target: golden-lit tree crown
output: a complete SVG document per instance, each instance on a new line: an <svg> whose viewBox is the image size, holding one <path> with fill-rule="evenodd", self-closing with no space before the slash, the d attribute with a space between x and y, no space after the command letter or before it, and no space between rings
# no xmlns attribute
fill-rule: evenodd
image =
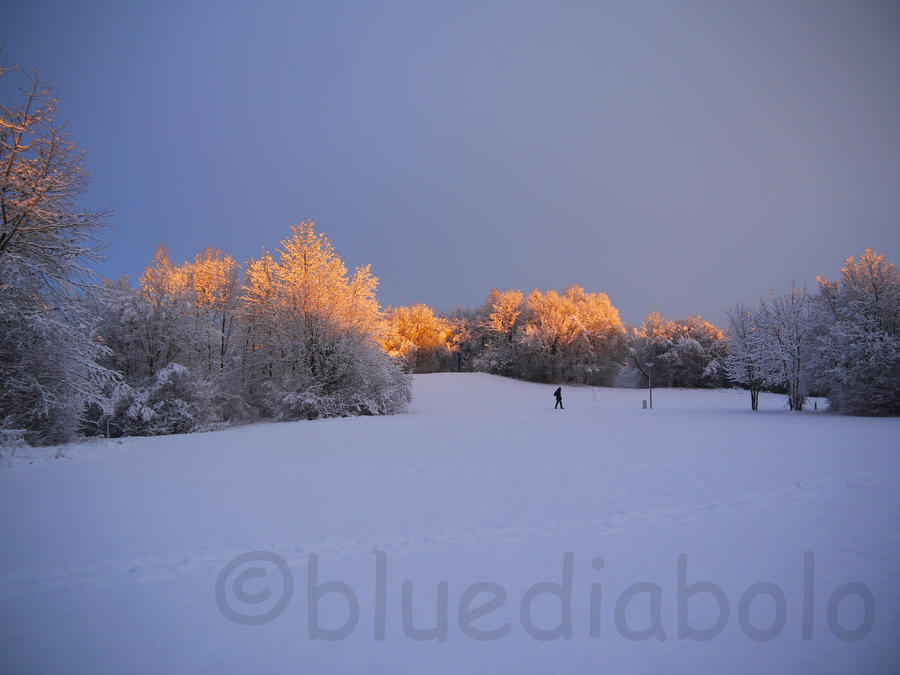
<svg viewBox="0 0 900 675"><path fill-rule="evenodd" d="M521 291L514 289L509 289L501 292L493 288L487 302L488 311L487 322L487 327L494 332L502 334L510 334L523 310L524 297Z"/></svg>
<svg viewBox="0 0 900 675"><path fill-rule="evenodd" d="M378 336L382 332L381 318L376 296L378 281L368 265L357 267L351 277L327 236L315 232L314 223L305 221L291 227L291 235L280 242L277 259L264 251L261 258L248 260L245 290L251 303L266 298L273 312L305 322L310 326L325 320L342 329Z"/></svg>

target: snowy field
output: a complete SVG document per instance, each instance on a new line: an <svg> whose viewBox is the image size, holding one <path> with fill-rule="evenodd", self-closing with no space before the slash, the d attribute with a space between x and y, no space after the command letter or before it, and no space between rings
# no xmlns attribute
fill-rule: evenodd
<svg viewBox="0 0 900 675"><path fill-rule="evenodd" d="M11 673L472 672L667 672L828 673L898 672L900 664L900 419L865 419L783 409L785 396L761 395L761 411L753 414L746 392L654 390L654 411L640 409L647 391L563 387L565 411L553 410L553 388L479 374L417 375L411 412L394 417L251 425L208 434L89 442L63 448L64 459L48 459L56 450L27 450L0 469L0 600L2 628L0 670Z"/></svg>

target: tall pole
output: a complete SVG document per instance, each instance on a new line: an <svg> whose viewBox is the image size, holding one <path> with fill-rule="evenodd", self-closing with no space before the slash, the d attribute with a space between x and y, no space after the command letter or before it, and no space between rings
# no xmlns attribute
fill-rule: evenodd
<svg viewBox="0 0 900 675"><path fill-rule="evenodd" d="M649 362L646 363L648 370L649 396L650 409L654 408L653 407L652 392L652 369L655 363Z"/></svg>

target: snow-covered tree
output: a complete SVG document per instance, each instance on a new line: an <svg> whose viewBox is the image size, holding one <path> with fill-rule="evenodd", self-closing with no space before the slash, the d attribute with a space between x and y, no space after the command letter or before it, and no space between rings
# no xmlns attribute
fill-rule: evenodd
<svg viewBox="0 0 900 675"><path fill-rule="evenodd" d="M521 377L537 381L564 381L597 385L611 385L621 367L625 351L625 332L617 311L604 293L585 292L580 286L572 285L561 294L553 290L542 293L536 289L528 296L521 329L519 366Z"/></svg>
<svg viewBox="0 0 900 675"><path fill-rule="evenodd" d="M439 315L449 324L449 333L447 337L447 341L449 352L449 359L445 364L445 369L460 372L472 370L473 361L483 347L484 338L479 327L479 315L477 310L464 308L460 305L455 310Z"/></svg>
<svg viewBox="0 0 900 675"><path fill-rule="evenodd" d="M282 243L276 258L266 252L248 262L241 287L240 266L226 253L209 248L183 264L173 264L165 247L159 247L141 276L138 290L130 288L127 279L105 282L98 334L112 349L111 364L125 374L126 381L109 389L109 409L91 408L89 432L133 435L187 432L261 414L283 419L354 414L382 414L397 411L410 399L409 381L399 363L381 350L385 322L375 299L376 278L363 266L350 275L326 238L314 232L312 223L300 223Z"/></svg>
<svg viewBox="0 0 900 675"><path fill-rule="evenodd" d="M208 246L191 261L182 266L191 318L195 368L208 374L216 370L223 371L231 352L233 340L236 330L236 318L239 306L241 284L239 264L226 252Z"/></svg>
<svg viewBox="0 0 900 675"><path fill-rule="evenodd" d="M13 103L0 107L0 337L0 427L27 429L29 442L52 442L67 439L75 432L85 403L101 401L104 387L116 374L98 363L108 351L94 336L87 296L93 291L94 277L89 265L100 257L96 232L105 225L106 212L85 211L77 203L91 181L82 154L56 119L56 100L36 73L22 76ZM7 92L11 69L1 68L0 83Z"/></svg>
<svg viewBox="0 0 900 675"><path fill-rule="evenodd" d="M473 336L476 354L473 366L478 370L543 382L562 381L602 385L611 383L620 369L624 350L624 330L616 309L605 294L588 292L573 284L561 294L554 290L543 292L535 288L526 299L519 290L492 291L480 313Z"/></svg>
<svg viewBox="0 0 900 675"><path fill-rule="evenodd" d="M728 350L724 333L714 325L698 316L666 320L659 311L653 311L646 318L639 329L632 329L628 339L627 372L623 374L622 381L633 386L646 386L649 374L646 363L653 363L653 383L663 387L714 387L725 385L724 362Z"/></svg>
<svg viewBox="0 0 900 675"><path fill-rule="evenodd" d="M235 318L239 309L240 267L228 253L209 248L180 265L173 264L163 244L155 252L152 260L140 277L139 289L132 289L126 277L116 282L106 280L96 314L99 318L98 336L112 351L107 364L124 375L124 383L107 389L111 404L105 409L92 405L88 415L87 433L142 435L146 434L187 432L224 422L252 418L254 414L242 397L234 337L239 328Z"/></svg>
<svg viewBox="0 0 900 675"><path fill-rule="evenodd" d="M802 410L809 393L809 372L807 360L810 354L811 339L815 324L812 298L805 288L800 288L793 284L787 293L779 295L773 291L768 299L762 299L755 320L762 337L762 348L764 360L763 380L766 387L783 387L787 390L789 408L796 411Z"/></svg>
<svg viewBox="0 0 900 675"><path fill-rule="evenodd" d="M154 377L158 371L173 363L187 364L195 349L192 345L187 277L183 269L172 263L167 249L164 244L156 248L152 261L144 270L139 280L138 296L142 302L138 303L131 318L136 328L135 335L146 366L145 377Z"/></svg>
<svg viewBox="0 0 900 675"><path fill-rule="evenodd" d="M818 382L825 390L830 408L851 414L874 415L895 415L900 413L900 273L892 263L885 263L884 256L867 249L859 258L849 257L841 270L841 279L832 281L824 277L818 278L819 296L817 300L818 324L812 367Z"/></svg>
<svg viewBox="0 0 900 675"><path fill-rule="evenodd" d="M525 310L524 295L519 289L509 289L502 291L492 289L485 304L480 313L480 319L475 323L481 338L481 344L477 346L476 368L488 372L503 375L521 377L521 357L519 343L522 314Z"/></svg>
<svg viewBox="0 0 900 675"><path fill-rule="evenodd" d="M388 308L385 313L387 325L382 347L390 356L404 360L410 372L423 373L436 372L449 365L451 352L456 349L454 326L449 320L435 315L434 310L426 305L420 303L407 307Z"/></svg>
<svg viewBox="0 0 900 675"><path fill-rule="evenodd" d="M492 289L486 304L487 315L485 319L486 327L495 334L499 336L509 343L514 341L519 318L524 310L524 297L521 291L514 289L508 289L501 292L496 289Z"/></svg>
<svg viewBox="0 0 900 675"><path fill-rule="evenodd" d="M106 301L120 324L115 332L120 340L127 332L130 345L126 350L129 360L139 353L142 364L127 362L125 367L131 377L155 377L156 372L174 362L191 369L197 375L208 377L223 370L232 353L240 295L240 265L228 254L211 247L181 265L174 265L164 244L156 249L152 260L141 275L138 292L132 293L127 283L107 286ZM110 340L114 336L107 327Z"/></svg>
<svg viewBox="0 0 900 675"><path fill-rule="evenodd" d="M397 411L409 400L409 381L400 364L383 352L384 323L375 295L377 280L368 266L357 268L351 276L326 237L315 232L313 222L303 222L292 227L292 235L282 241L276 259L265 251L260 258L248 262L241 318L246 326L243 373L248 399L268 414L285 419L308 418L349 414L382 414Z"/></svg>
<svg viewBox="0 0 900 675"><path fill-rule="evenodd" d="M219 423L252 417L252 413L237 394L231 371L208 370L205 355L190 368L184 364L203 341L192 340L187 307L170 298L157 298L153 303L147 294L148 286L138 290L131 287L126 277L115 282L106 279L95 313L98 317L97 335L111 351L106 363L123 374L123 380L108 387L106 392L109 403L106 407L89 406L83 431L88 435L153 435L167 433L185 433L214 426ZM172 345L180 338L184 344L176 351Z"/></svg>
<svg viewBox="0 0 900 675"><path fill-rule="evenodd" d="M262 383L273 378L275 374L276 360L280 359L279 350L276 344L278 331L276 308L276 289L275 262L271 254L264 250L259 258L251 259L246 264L239 319L243 329L243 344L241 360L241 389L253 395L257 392Z"/></svg>
<svg viewBox="0 0 900 675"><path fill-rule="evenodd" d="M752 310L739 303L733 310L729 310L728 344L729 350L725 363L727 374L731 380L748 388L751 398L751 407L754 412L758 410L759 393L764 384L766 366L764 345L762 333L758 328Z"/></svg>

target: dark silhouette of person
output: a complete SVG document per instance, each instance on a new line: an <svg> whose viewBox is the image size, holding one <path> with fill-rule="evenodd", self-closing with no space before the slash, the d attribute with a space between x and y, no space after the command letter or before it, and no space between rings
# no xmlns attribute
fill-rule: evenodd
<svg viewBox="0 0 900 675"><path fill-rule="evenodd" d="M562 404L562 398L561 387L559 387L555 390L554 395L556 399L556 404L554 408L555 409L559 408L564 410L564 406Z"/></svg>

